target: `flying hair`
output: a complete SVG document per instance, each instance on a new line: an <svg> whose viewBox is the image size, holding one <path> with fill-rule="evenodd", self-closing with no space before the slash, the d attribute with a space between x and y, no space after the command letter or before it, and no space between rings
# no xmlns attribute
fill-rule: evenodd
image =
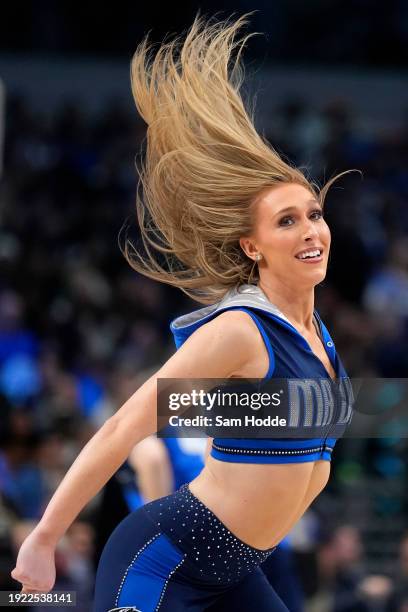
<svg viewBox="0 0 408 612"><path fill-rule="evenodd" d="M220 300L228 290L237 285L254 282L259 278L257 266L241 249L238 239L250 234L253 227L255 202L263 189L288 183L297 183L307 188L322 203L329 187L342 173L329 180L321 190L298 169L287 163L255 129L253 115L245 108L240 92L244 75L241 56L248 39L255 34L238 35L248 21L248 14L235 19L216 20L198 15L187 34L162 43L156 51L146 36L136 49L131 66L132 91L137 108L147 127L145 156L138 169L140 178L136 200L136 209L142 244L136 246L127 236L122 250L129 264L138 272L150 278L175 286L200 303L209 304Z"/></svg>

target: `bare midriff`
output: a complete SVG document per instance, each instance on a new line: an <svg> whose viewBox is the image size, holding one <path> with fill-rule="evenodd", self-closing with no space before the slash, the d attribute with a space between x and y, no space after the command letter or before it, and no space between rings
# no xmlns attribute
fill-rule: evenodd
<svg viewBox="0 0 408 612"><path fill-rule="evenodd" d="M253 547L264 550L277 545L291 530L307 509L314 499L323 489L327 483L330 472L330 462L321 460L312 462L277 464L230 463L217 460L209 456L201 473L189 485L191 492L205 504L224 524L237 537Z"/></svg>

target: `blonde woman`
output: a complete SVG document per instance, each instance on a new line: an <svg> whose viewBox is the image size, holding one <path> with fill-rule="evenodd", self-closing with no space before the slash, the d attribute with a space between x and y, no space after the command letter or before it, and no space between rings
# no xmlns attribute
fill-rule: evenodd
<svg viewBox="0 0 408 612"><path fill-rule="evenodd" d="M51 590L55 580L54 548L76 516L126 459L134 445L156 430L156 382L158 378L319 378L330 385L333 379L346 380L346 374L328 332L314 308L314 287L324 279L330 250L330 232L321 211L329 183L320 191L301 171L285 163L257 133L240 97L240 54L248 37L236 37L246 18L233 21L216 22L197 17L185 39L166 42L153 54L146 40L137 48L132 65L132 85L136 106L148 125L146 158L141 173L142 193L138 194L137 209L144 245L143 254L127 243L125 255L136 271L179 288L206 306L171 323L178 350L100 429L84 448L57 489L36 529L22 544L12 576L23 584L23 592ZM121 610L173 612L212 610L287 610L258 568L295 524L328 482L331 451L337 438L325 436L300 439L214 439L204 470L187 486L130 514L113 532L102 554L97 574L94 612ZM334 408L327 396L323 395L323 417ZM337 418L340 424L347 421L348 410Z"/></svg>

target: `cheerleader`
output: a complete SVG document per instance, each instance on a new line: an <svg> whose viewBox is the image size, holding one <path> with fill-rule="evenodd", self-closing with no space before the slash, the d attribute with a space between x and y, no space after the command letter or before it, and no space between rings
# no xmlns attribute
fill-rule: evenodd
<svg viewBox="0 0 408 612"><path fill-rule="evenodd" d="M171 378L277 378L322 380L324 389L335 379L348 379L326 327L314 307L314 288L325 279L331 236L323 215L324 197L333 179L321 190L298 169L286 163L256 131L239 93L242 77L240 55L249 36L236 36L246 21L245 16L233 21L216 22L197 17L185 38L166 42L154 53L146 38L137 49L132 64L132 86L136 107L147 124L147 149L136 203L144 249L125 243L125 257L137 272L179 288L204 306L175 320L171 325L178 351L105 422L75 460L48 505L38 525L21 546L12 577L21 582L23 592L51 591L55 580L55 547L75 518L125 460L134 445L156 431L156 379ZM214 439L202 473L173 494L154 501L128 515L114 530L103 551L97 572L94 611L179 612L254 610L280 612L287 610L259 567L297 522L328 482L331 455L336 439L326 427L324 435L286 439ZM332 405L326 394L314 394L310 411L325 424ZM338 420L345 424L350 413L346 411Z"/></svg>

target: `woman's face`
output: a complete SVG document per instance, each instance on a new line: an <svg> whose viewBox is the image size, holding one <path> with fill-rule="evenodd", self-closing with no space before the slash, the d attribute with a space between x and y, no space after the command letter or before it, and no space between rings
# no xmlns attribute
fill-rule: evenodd
<svg viewBox="0 0 408 612"><path fill-rule="evenodd" d="M321 206L310 191L302 185L291 183L265 190L254 206L255 216L254 230L251 236L240 239L241 246L248 256L254 259L256 253L262 253L262 259L258 262L261 280L278 280L293 287L306 288L314 287L325 278L331 239L330 230L323 218Z"/></svg>

